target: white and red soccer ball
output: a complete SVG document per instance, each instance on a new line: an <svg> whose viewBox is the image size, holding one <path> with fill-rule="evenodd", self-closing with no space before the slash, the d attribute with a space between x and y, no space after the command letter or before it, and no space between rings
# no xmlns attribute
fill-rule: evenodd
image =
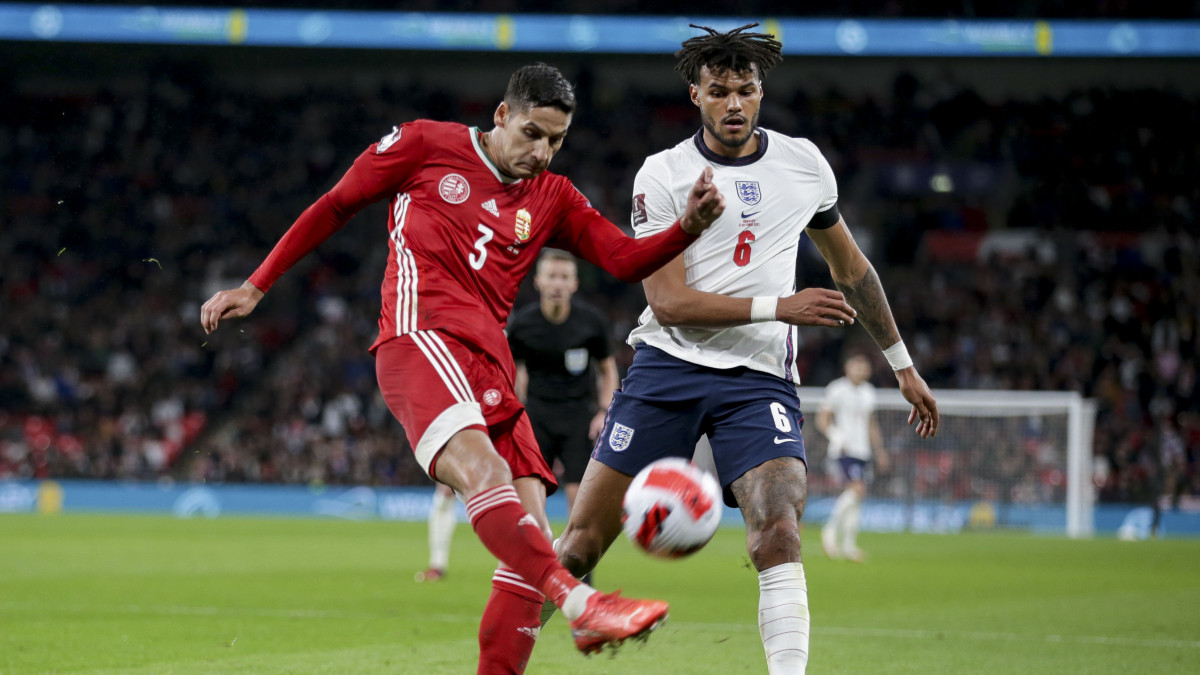
<svg viewBox="0 0 1200 675"><path fill-rule="evenodd" d="M651 555L668 558L684 557L702 548L713 536L721 520L723 509L721 489L715 477L683 458L666 458L651 463L639 472L630 485L624 497L622 521L625 534L637 546Z"/></svg>

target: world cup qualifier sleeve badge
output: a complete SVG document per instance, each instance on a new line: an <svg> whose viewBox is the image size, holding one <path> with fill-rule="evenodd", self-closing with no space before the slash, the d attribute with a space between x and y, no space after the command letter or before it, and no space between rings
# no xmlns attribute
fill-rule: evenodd
<svg viewBox="0 0 1200 675"><path fill-rule="evenodd" d="M759 203L762 197L759 181L735 181L735 187L738 198L747 205L752 206Z"/></svg>

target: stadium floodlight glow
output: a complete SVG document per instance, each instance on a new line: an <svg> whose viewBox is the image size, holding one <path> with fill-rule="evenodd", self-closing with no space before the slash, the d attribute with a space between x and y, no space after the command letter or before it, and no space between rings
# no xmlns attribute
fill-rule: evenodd
<svg viewBox="0 0 1200 675"><path fill-rule="evenodd" d="M724 30L758 20L765 31L779 36L786 55L963 57L1200 57L1200 21L813 19L774 17L699 17L351 11L0 3L0 41L236 45L311 48L344 48L501 52L672 54L694 31L687 24L698 23Z"/></svg>

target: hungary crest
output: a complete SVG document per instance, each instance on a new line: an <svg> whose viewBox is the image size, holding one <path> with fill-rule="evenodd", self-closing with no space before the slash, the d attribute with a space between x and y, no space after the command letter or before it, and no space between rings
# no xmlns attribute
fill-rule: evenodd
<svg viewBox="0 0 1200 675"><path fill-rule="evenodd" d="M527 241L531 235L531 215L526 209L522 208L516 212L515 229L515 233L518 239L522 242Z"/></svg>

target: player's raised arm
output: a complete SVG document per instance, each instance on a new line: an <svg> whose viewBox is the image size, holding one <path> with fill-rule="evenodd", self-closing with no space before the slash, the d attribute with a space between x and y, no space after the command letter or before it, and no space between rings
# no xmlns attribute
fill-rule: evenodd
<svg viewBox="0 0 1200 675"><path fill-rule="evenodd" d="M201 323L207 334L217 329L219 320L225 318L241 318L249 315L272 285L290 268L348 222L358 211L387 194L398 177L405 175L421 147L420 135L410 130L404 146L395 144L402 135L398 127L392 134L364 151L334 187L306 209L280 239L268 256L251 277L238 288L219 291L201 306Z"/></svg>
<svg viewBox="0 0 1200 675"><path fill-rule="evenodd" d="M630 237L588 205L582 196L576 193L581 206L574 208L566 223L567 231L558 244L602 268L627 283L639 282L677 256L716 220L724 211L724 198L712 181L712 169L706 166L690 191L684 215L671 226L652 236L637 238Z"/></svg>
<svg viewBox="0 0 1200 675"><path fill-rule="evenodd" d="M349 172L334 189L320 198L302 214L276 244L272 251L250 278L239 288L220 291L202 305L201 322L207 334L215 331L221 318L240 318L249 315L261 299L279 277L341 227L365 204L351 197L348 185Z"/></svg>
<svg viewBox="0 0 1200 675"><path fill-rule="evenodd" d="M903 343L881 283L873 266L859 248L844 221L840 217L835 225L826 229L809 229L808 234L828 264L834 281L848 303L856 312L857 319L884 353L895 372L902 394L913 407L908 420L909 424L917 423L916 431L923 439L935 435L939 424L939 416L935 400L928 386L918 373Z"/></svg>

